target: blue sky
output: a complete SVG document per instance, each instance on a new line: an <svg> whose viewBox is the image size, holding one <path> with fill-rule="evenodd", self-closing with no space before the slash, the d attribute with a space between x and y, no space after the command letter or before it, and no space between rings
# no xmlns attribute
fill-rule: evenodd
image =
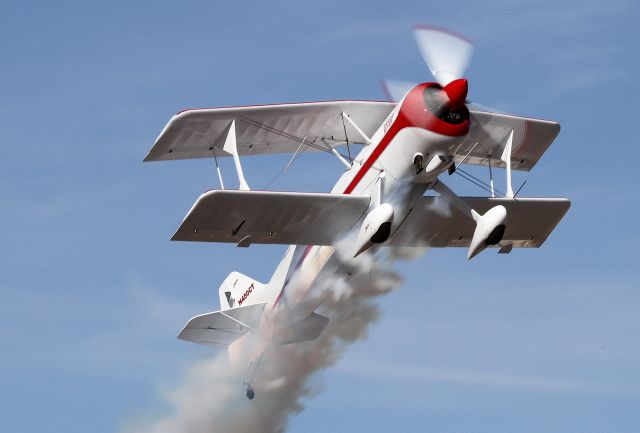
<svg viewBox="0 0 640 433"><path fill-rule="evenodd" d="M379 432L631 432L640 429L640 303L637 217L640 207L635 164L639 155L636 133L639 10L633 1L543 1L515 2L492 0L485 2L254 2L4 2L0 19L0 128L1 132L0 246L0 430L10 432L111 432L137 420L154 418L170 411L161 397L178 384L186 367L211 352L174 338L188 317L217 308L217 286L233 269L267 281L283 248L260 246L248 249L167 241L197 196L217 183L212 161L141 164L142 158L169 117L182 108L335 99L383 99L379 78L430 80L409 31L416 22L447 26L470 37L477 44L469 74L471 99L509 112L557 120L563 125L560 136L531 173L514 175L515 185L527 178L524 195L567 196L574 202L568 215L541 250L517 251L505 257L488 252L467 263L464 250L433 250L417 261L401 265L404 286L379 301L384 314L365 341L354 345L336 366L313 379L321 390L290 423L290 432L360 431ZM328 156L304 155L272 188L317 191L328 191L343 167ZM273 156L243 161L249 184L264 187L283 167L288 157ZM482 194L455 177L451 184L458 192ZM233 179L232 164L224 164L228 179Z"/></svg>

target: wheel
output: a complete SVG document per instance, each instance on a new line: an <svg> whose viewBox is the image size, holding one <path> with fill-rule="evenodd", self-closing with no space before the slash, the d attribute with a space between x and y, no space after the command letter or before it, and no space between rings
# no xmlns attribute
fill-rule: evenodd
<svg viewBox="0 0 640 433"><path fill-rule="evenodd" d="M247 389L246 393L246 397L250 400L253 400L255 395L254 389L250 386Z"/></svg>

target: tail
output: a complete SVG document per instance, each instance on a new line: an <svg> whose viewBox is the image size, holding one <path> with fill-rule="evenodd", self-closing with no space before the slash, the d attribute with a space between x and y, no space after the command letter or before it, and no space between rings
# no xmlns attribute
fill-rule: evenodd
<svg viewBox="0 0 640 433"><path fill-rule="evenodd" d="M198 315L190 319L177 337L183 340L216 347L229 345L253 329L260 329L265 308L268 301L266 286L238 272L232 272L224 281L219 289L219 295L221 310ZM281 326L277 335L273 336L275 341L284 344L313 340L317 338L328 324L329 319L317 313L311 313L307 317L290 322L287 326Z"/></svg>
<svg viewBox="0 0 640 433"><path fill-rule="evenodd" d="M183 340L215 347L224 346L228 347L229 358L233 365L246 365L243 383L246 387L246 394L249 399L253 399L255 393L251 384L269 341L258 333L250 333L251 330L259 330L262 325L264 312L268 301L267 286L238 272L232 272L223 282L219 289L219 297L221 310L200 315L193 318L188 322L177 337ZM283 344L294 343L316 339L328 324L329 318L313 312L303 319L291 322L289 327L282 327L278 335L272 335L273 341ZM280 280L276 279L270 284L278 284Z"/></svg>
<svg viewBox="0 0 640 433"><path fill-rule="evenodd" d="M229 345L244 335L252 329L256 329L260 327L266 302L265 285L238 272L232 272L224 281L219 289L219 294L221 310L196 316L188 322L178 336L179 339L192 342L216 347Z"/></svg>

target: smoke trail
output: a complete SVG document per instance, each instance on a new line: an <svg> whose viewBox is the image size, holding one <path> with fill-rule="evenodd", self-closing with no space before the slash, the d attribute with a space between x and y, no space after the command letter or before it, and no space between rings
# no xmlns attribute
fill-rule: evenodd
<svg viewBox="0 0 640 433"><path fill-rule="evenodd" d="M145 426L124 430L139 433L216 433L283 432L291 415L303 410L302 400L317 391L309 384L309 379L317 372L334 364L351 343L366 337L368 327L380 317L376 298L400 285L402 279L392 268L394 260L410 258L406 251L383 249L375 253L364 253L354 261L347 252L352 250L346 241L337 247L333 267L327 268L314 286L312 296L323 296L324 305L317 312L328 316L331 321L319 338L314 341L284 345L271 344L265 354L253 381L257 394L255 400L248 401L241 386L244 372L231 366L225 351L210 360L198 362L189 369L181 386L167 394L166 399L173 409L173 414ZM344 267L351 272L336 272L336 267ZM423 252L414 250L414 256Z"/></svg>

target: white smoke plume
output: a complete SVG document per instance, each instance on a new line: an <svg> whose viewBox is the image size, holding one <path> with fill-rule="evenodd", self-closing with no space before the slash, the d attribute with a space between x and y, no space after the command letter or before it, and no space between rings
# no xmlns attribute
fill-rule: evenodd
<svg viewBox="0 0 640 433"><path fill-rule="evenodd" d="M384 248L376 252L363 254L356 260L350 258L351 247L347 241L336 249L337 266L346 266L350 272L336 272L336 268L326 270L314 286L312 295L322 296L324 303L318 312L330 318L330 323L317 340L286 345L272 344L265 353L252 382L256 392L255 400L249 401L244 394L243 381L244 369L230 366L226 351L222 351L214 358L199 362L189 368L181 385L167 394L166 398L172 409L173 413L149 424L125 429L125 433L273 433L285 431L290 416L303 410L303 399L319 391L308 380L316 373L334 364L352 342L365 338L369 326L378 319L379 313L376 298L400 285L402 279L392 268L394 261L399 258L405 259L420 255L424 250L409 252Z"/></svg>

